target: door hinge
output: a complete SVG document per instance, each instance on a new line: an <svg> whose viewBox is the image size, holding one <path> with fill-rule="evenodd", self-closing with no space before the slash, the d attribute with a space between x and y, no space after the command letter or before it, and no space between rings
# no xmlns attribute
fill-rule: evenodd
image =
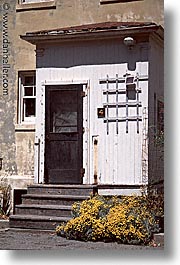
<svg viewBox="0 0 180 265"><path fill-rule="evenodd" d="M84 177L85 172L85 168L81 168L80 173L81 173L81 177Z"/></svg>
<svg viewBox="0 0 180 265"><path fill-rule="evenodd" d="M85 97L86 95L85 91L81 91L81 97Z"/></svg>

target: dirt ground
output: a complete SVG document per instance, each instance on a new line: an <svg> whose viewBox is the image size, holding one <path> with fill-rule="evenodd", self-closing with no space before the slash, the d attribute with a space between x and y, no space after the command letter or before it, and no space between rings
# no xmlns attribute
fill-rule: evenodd
<svg viewBox="0 0 180 265"><path fill-rule="evenodd" d="M106 251L115 250L143 250L141 251L150 250L163 250L163 247L144 246L126 245L114 243L94 242L84 242L72 240L68 240L57 235L52 231L45 231L27 230L11 229L0 229L0 250L79 250L108 250Z"/></svg>

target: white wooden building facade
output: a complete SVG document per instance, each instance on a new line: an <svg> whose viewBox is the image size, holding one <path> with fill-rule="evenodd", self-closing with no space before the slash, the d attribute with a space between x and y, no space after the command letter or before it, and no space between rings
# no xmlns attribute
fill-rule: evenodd
<svg viewBox="0 0 180 265"><path fill-rule="evenodd" d="M154 102L154 98L163 100L163 31L161 27L151 23L130 24L117 22L113 24L109 23L77 27L40 32L30 33L20 37L36 45L37 64L36 75L36 113L35 160L35 183L69 183L98 184L108 188L114 185L114 193L117 193L116 187L123 193L138 191L141 186L149 183L149 178L158 178L155 171L151 177L149 164L152 165L156 157L150 155L150 126L157 126L156 102ZM79 176L74 178L74 174ZM133 42L128 43L129 39Z"/></svg>

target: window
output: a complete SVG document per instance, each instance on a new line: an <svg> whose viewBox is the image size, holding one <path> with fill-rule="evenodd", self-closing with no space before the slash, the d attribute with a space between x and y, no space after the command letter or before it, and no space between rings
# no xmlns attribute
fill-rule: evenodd
<svg viewBox="0 0 180 265"><path fill-rule="evenodd" d="M49 2L53 0L20 0L19 3L20 4L24 4L28 3L26 4L31 3L36 3L45 2Z"/></svg>
<svg viewBox="0 0 180 265"><path fill-rule="evenodd" d="M36 100L36 87L35 72L24 72L19 74L19 123L33 123L35 122L35 118L36 106L35 108Z"/></svg>
<svg viewBox="0 0 180 265"><path fill-rule="evenodd" d="M136 84L134 83L135 79L135 77L133 76L127 76L126 79L126 87L128 100L136 100Z"/></svg>

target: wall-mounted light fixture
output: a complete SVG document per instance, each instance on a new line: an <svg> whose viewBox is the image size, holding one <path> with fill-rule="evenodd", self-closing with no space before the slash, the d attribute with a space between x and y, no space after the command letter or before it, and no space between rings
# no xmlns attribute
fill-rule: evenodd
<svg viewBox="0 0 180 265"><path fill-rule="evenodd" d="M128 49L132 50L130 49L133 49L134 45L135 47L136 42L133 37L125 37L123 41L124 43L128 48Z"/></svg>

